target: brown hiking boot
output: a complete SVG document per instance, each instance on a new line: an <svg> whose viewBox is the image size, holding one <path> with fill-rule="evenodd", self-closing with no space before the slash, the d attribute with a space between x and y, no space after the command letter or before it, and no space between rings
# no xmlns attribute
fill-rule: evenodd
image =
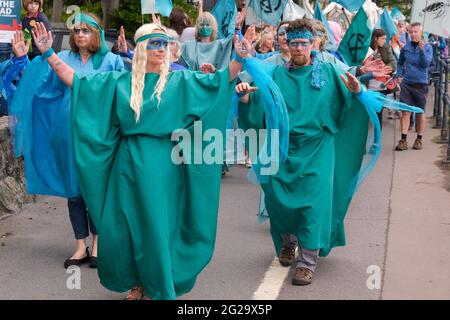
<svg viewBox="0 0 450 320"><path fill-rule="evenodd" d="M301 267L296 269L296 272L292 280L292 284L301 286L308 285L312 283L313 273L314 275L313 271L303 267Z"/></svg>
<svg viewBox="0 0 450 320"><path fill-rule="evenodd" d="M408 148L407 141L405 140L400 140L398 144L395 148L396 151L403 151L408 150Z"/></svg>
<svg viewBox="0 0 450 320"><path fill-rule="evenodd" d="M423 148L422 145L422 140L420 139L416 139L414 143L413 148L415 150L421 150Z"/></svg>
<svg viewBox="0 0 450 320"><path fill-rule="evenodd" d="M282 266L287 267L291 266L295 261L295 253L296 247L291 248L287 246L283 246L280 253L279 257L279 261Z"/></svg>

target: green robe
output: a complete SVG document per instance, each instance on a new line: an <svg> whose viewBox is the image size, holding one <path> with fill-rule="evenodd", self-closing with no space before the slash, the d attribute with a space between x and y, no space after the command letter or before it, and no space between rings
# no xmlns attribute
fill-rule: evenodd
<svg viewBox="0 0 450 320"><path fill-rule="evenodd" d="M203 43L195 40L183 43L182 50L182 57L188 66L190 70L200 70L200 66L203 64L208 63L212 64L217 70L221 70L227 68L231 61L231 57L233 45L233 37L227 37L229 38L215 40L209 43Z"/></svg>
<svg viewBox="0 0 450 320"><path fill-rule="evenodd" d="M288 109L290 129L288 159L281 164L278 174L269 177L269 182L261 185L265 193L265 205L269 214L271 225L271 233L278 255L283 245L281 234L294 234L303 248L313 250L320 249L320 256L326 256L333 247L345 245L344 218L351 200L346 197L351 181L359 170L365 151L368 127L368 115L364 108L347 89L339 76L344 71L331 63L322 63L322 75L325 85L320 91L312 88L311 81L313 65L289 71L285 66L279 66L274 70L273 78L283 94ZM249 104L239 104L239 117L240 127L245 129L252 128L259 129L264 128L264 116L262 112L260 92L251 93Z"/></svg>
<svg viewBox="0 0 450 320"><path fill-rule="evenodd" d="M183 71L170 74L159 107L152 95L159 75L149 73L145 77L144 100L140 120L136 125L134 114L130 107L131 85L131 72L110 72L81 78L75 75L73 88L72 115L75 156L80 189L99 234L98 271L102 285L113 291L124 292L139 284L143 286L147 294L153 299L173 299L191 290L198 275L211 259L215 241L221 178L221 164L187 164L175 165L171 159L172 150L180 141L171 141L172 132L180 128L188 129L192 135L194 121L202 120L203 130L214 128L224 131L234 85L229 83L229 68L211 75L205 75L197 72ZM203 142L203 148L210 143Z"/></svg>

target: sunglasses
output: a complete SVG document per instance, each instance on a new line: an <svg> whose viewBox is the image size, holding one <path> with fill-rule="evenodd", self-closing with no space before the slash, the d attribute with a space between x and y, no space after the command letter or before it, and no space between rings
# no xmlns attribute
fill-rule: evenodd
<svg viewBox="0 0 450 320"><path fill-rule="evenodd" d="M87 36L90 36L92 34L92 30L91 30L87 28L73 28L73 30L76 35L80 35L82 33Z"/></svg>
<svg viewBox="0 0 450 320"><path fill-rule="evenodd" d="M309 41L290 41L288 45L289 45L290 48L306 49L310 47L313 44Z"/></svg>
<svg viewBox="0 0 450 320"><path fill-rule="evenodd" d="M168 46L169 42L167 39L161 38L152 38L148 40L147 46L147 50L158 50L162 49L166 50Z"/></svg>

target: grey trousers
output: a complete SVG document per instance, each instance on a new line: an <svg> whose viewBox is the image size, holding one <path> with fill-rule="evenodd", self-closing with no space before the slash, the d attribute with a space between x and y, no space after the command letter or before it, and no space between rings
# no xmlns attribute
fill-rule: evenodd
<svg viewBox="0 0 450 320"><path fill-rule="evenodd" d="M318 259L319 255L319 249L315 250L310 250L300 247L298 244L297 238L291 234L283 234L282 237L283 241L283 245L290 248L294 248L298 246L298 252L298 256L296 268L304 267L314 272L317 266Z"/></svg>

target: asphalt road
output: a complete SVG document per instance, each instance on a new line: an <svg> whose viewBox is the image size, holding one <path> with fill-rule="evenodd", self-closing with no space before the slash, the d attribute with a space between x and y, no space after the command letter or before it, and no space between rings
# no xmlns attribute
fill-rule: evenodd
<svg viewBox="0 0 450 320"><path fill-rule="evenodd" d="M245 179L247 169L242 166L233 167L223 180L216 247L212 261L200 275L194 289L180 299L292 299L296 300L317 299L381 299L383 288L383 278L386 262L391 214L391 195L395 164L395 155L392 148L396 139L393 120L386 120L384 127L384 138L383 151L376 169L364 184L352 203L346 219L347 247L334 249L328 257L320 259L313 284L306 287L295 287L289 283L295 268L285 269L278 265L269 231L269 223L259 224L256 218L260 190ZM67 282L71 275L63 267L63 262L74 251L74 242L65 199L42 197L37 204L28 207L22 212L0 221L0 299L122 299L125 294L110 292L100 285L96 271L85 266L81 268L80 288L68 289ZM399 266L393 257L392 268Z"/></svg>

